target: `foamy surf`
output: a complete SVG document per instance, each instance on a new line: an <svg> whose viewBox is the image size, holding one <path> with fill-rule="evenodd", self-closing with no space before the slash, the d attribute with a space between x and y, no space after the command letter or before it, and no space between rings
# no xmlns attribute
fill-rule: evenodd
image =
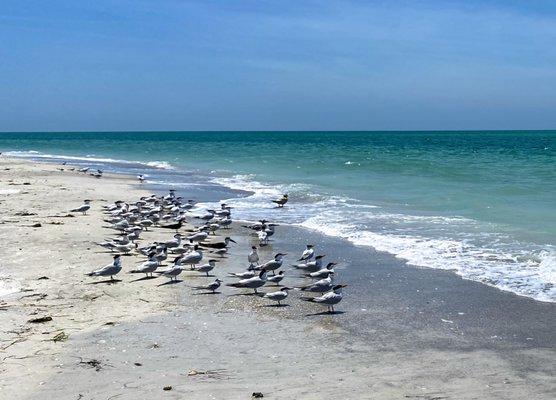
<svg viewBox="0 0 556 400"><path fill-rule="evenodd" d="M239 219L250 220L270 218L279 223L293 224L317 231L329 236L345 239L359 246L368 246L380 251L389 253L413 266L449 270L464 278L535 299L539 301L556 302L556 250L548 246L540 246L529 243L517 243L506 240L504 236L472 219L457 216L413 215L386 212L379 207L345 197L320 195L310 192L315 189L307 185L268 185L255 180L253 175L236 175L232 177L211 179L216 183L232 188L251 191L253 195L225 200L234 207L234 216ZM289 193L292 200L285 209L278 212L269 200L283 193ZM216 204L206 204L212 208Z"/></svg>

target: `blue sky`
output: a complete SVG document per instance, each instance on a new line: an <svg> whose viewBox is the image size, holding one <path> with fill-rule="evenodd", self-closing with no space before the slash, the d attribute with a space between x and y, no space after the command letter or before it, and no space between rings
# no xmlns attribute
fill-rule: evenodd
<svg viewBox="0 0 556 400"><path fill-rule="evenodd" d="M556 129L556 1L431 1L353 1L254 0L240 1L130 0L56 1L3 0L0 4L0 131L87 130L338 130L515 129Z"/></svg>

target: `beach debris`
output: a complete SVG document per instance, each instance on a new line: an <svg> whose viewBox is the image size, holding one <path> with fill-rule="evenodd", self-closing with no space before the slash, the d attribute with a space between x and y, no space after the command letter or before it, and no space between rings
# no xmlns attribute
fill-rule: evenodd
<svg viewBox="0 0 556 400"><path fill-rule="evenodd" d="M42 323L52 321L52 317L50 316L41 316L43 317L33 318L27 321L30 323Z"/></svg>
<svg viewBox="0 0 556 400"><path fill-rule="evenodd" d="M172 386L168 385L166 386L164 386L163 389L164 391L168 391L172 390Z"/></svg>
<svg viewBox="0 0 556 400"><path fill-rule="evenodd" d="M46 276L42 276L38 278L36 279L38 280L49 280L50 278Z"/></svg>
<svg viewBox="0 0 556 400"><path fill-rule="evenodd" d="M31 225L31 227L35 228L42 227L42 224L40 223L33 223L35 224Z"/></svg>
<svg viewBox="0 0 556 400"><path fill-rule="evenodd" d="M137 366L141 366L144 364L137 362L135 362L134 365Z"/></svg>
<svg viewBox="0 0 556 400"><path fill-rule="evenodd" d="M441 318L441 321L445 323L449 323L452 324L455 323L451 320L448 320L444 319Z"/></svg>
<svg viewBox="0 0 556 400"><path fill-rule="evenodd" d="M38 214L36 213L30 212L26 210L22 210L24 211L17 212L13 215L18 216L35 216Z"/></svg>
<svg viewBox="0 0 556 400"><path fill-rule="evenodd" d="M80 365L87 366L93 368L98 372L99 371L103 368L101 361L100 361L96 359L92 359L85 361L82 358L81 361L79 363Z"/></svg>
<svg viewBox="0 0 556 400"><path fill-rule="evenodd" d="M264 396L262 392L253 392L252 394L252 398L263 398Z"/></svg>
<svg viewBox="0 0 556 400"><path fill-rule="evenodd" d="M52 338L50 340L54 342L60 342L65 341L70 337L63 331L61 331Z"/></svg>
<svg viewBox="0 0 556 400"><path fill-rule="evenodd" d="M112 326L116 325L116 323L112 321L109 321L104 324L106 326Z"/></svg>

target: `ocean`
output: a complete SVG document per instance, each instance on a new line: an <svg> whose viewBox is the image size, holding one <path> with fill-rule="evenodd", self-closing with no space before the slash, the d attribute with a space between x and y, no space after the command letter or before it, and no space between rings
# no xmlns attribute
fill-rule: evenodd
<svg viewBox="0 0 556 400"><path fill-rule="evenodd" d="M235 206L235 219L255 220L269 217L278 223L295 225L348 240L357 245L389 253L415 267L450 270L462 277L541 301L556 302L556 131L478 131L474 132L100 132L78 133L0 133L0 151L5 155L47 162L67 161L73 164L97 167L107 171L146 174L149 185L162 188L170 186L201 196L206 208L221 199ZM291 200L283 210L276 210L269 200L287 192Z"/></svg>

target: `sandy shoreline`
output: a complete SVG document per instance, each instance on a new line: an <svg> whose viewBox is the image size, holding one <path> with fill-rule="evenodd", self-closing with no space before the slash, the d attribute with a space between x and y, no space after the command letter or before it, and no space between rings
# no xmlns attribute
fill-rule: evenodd
<svg viewBox="0 0 556 400"><path fill-rule="evenodd" d="M0 278L9 277L10 286L24 290L0 298L1 337L0 395L2 399L30 399L183 398L250 398L252 392L262 392L266 398L412 398L419 399L524 398L549 399L556 388L553 344L554 306L501 294L475 283L463 283L465 291L477 284L476 295L484 293L506 302L502 310L519 310L525 322L512 321L505 338L490 347L480 341L482 336L491 337L490 327L470 322L469 328L435 318L440 328L403 310L418 304L420 310L444 316L446 294L417 299L405 293L403 285L412 285L423 276L430 280L441 279L443 272L404 271L410 280L393 288L390 273L373 267L374 279L384 283L371 304L358 304L356 298L346 302L344 315L306 317L320 310L293 299L282 310L265 306L269 303L254 296L228 296L237 292L227 287L220 296L196 296L188 287L204 283L207 279L195 273L185 273L181 284L157 287L161 280L129 282L136 277L121 273L123 282L116 284L95 284L82 274L109 261L110 256L93 244L112 232L102 227L100 205L120 199L131 201L146 193L131 178L111 174L99 180L76 172L58 171L56 166L1 158L0 163L0 238L4 244L0 251ZM216 273L219 277L244 268L245 252L252 239L243 230L233 229L232 236L239 242ZM298 249L306 240L304 232L291 228L260 254L266 260L275 249ZM90 216L60 217L86 197L94 200ZM426 346L412 335L416 331L444 345L436 347ZM171 232L159 230L144 235L144 240L169 239ZM363 309L381 317L374 326L367 326ZM510 324L501 316L491 324L501 331ZM32 324L27 320L44 316L53 317L51 322ZM134 256L124 257L124 271L140 259ZM471 309L473 298L454 300ZM351 334L352 321L364 328L357 334ZM533 317L544 315L547 319L531 327ZM64 341L51 340L62 332L69 336ZM401 334L391 335L394 319ZM435 290L420 282L425 293ZM191 370L209 373L190 375ZM86 363L97 359L101 364ZM162 391L168 384L173 390ZM29 212L37 215L14 215Z"/></svg>

